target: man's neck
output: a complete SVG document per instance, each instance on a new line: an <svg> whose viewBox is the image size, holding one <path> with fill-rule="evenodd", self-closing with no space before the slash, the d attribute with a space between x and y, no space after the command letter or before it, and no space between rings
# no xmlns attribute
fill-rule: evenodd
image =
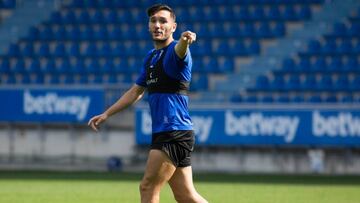
<svg viewBox="0 0 360 203"><path fill-rule="evenodd" d="M169 37L167 40L163 41L152 41L154 42L154 46L156 50L161 49L168 46L174 39L172 38L174 37Z"/></svg>

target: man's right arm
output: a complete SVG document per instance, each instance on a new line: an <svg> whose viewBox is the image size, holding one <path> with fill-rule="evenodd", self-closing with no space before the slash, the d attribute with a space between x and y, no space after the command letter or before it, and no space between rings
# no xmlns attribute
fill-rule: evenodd
<svg viewBox="0 0 360 203"><path fill-rule="evenodd" d="M135 84L116 102L103 113L99 115L93 117L89 120L88 125L92 127L95 131L98 131L98 126L103 122L109 117L125 109L135 103L142 98L146 88L139 85Z"/></svg>

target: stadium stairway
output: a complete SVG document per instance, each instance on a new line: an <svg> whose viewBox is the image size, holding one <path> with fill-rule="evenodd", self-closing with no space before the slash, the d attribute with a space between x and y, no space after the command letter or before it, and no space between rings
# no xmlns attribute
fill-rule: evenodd
<svg viewBox="0 0 360 203"><path fill-rule="evenodd" d="M213 92L223 92L222 95L226 92L230 93L233 92L240 92L246 90L246 88L254 87L256 77L277 68L281 62L283 58L295 55L306 43L310 38L317 38L325 34L334 23L340 21L347 16L360 4L360 1L356 0L333 0L329 1L325 1L320 7L313 7L312 18L308 21L303 22L301 25L296 25L293 27L288 27L286 37L279 39L274 39L271 46L265 47L261 55L252 57L249 63L242 63L237 69L235 73L227 76L225 80L216 81L213 87Z"/></svg>
<svg viewBox="0 0 360 203"><path fill-rule="evenodd" d="M23 1L18 1L16 9L15 8L13 12L11 18L7 18L0 26L0 37L1 35L0 44L0 54L4 54L10 42L15 42L22 37L26 35L30 27L30 26L38 24L42 21L49 17L51 12L56 8L57 2L56 0L25 0Z"/></svg>

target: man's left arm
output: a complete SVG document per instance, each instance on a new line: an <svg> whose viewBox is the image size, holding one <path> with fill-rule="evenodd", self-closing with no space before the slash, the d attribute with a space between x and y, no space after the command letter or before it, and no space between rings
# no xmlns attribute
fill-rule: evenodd
<svg viewBox="0 0 360 203"><path fill-rule="evenodd" d="M189 45L196 41L196 34L190 31L186 31L182 33L180 38L178 42L175 47L175 51L177 56L181 59L182 59L186 56Z"/></svg>

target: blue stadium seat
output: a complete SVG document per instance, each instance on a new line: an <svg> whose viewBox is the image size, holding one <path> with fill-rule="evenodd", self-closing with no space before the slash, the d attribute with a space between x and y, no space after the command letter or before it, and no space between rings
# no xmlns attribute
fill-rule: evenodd
<svg viewBox="0 0 360 203"><path fill-rule="evenodd" d="M269 38L273 37L272 34L272 33L269 23L265 22L262 23L261 22L258 28L257 28L255 32L256 32L256 36L260 38Z"/></svg>
<svg viewBox="0 0 360 203"><path fill-rule="evenodd" d="M94 77L93 81L91 82L95 84L100 84L104 83L104 79L102 74L96 74Z"/></svg>
<svg viewBox="0 0 360 203"><path fill-rule="evenodd" d="M109 35L108 36L109 40L120 40L122 35L122 32L119 26L114 26L112 30L109 31Z"/></svg>
<svg viewBox="0 0 360 203"><path fill-rule="evenodd" d="M16 84L17 82L16 75L14 74L9 74L7 78L5 83L8 84Z"/></svg>
<svg viewBox="0 0 360 203"><path fill-rule="evenodd" d="M98 28L94 30L94 40L104 41L108 40L108 31L106 26L104 25L99 25L101 26L97 27Z"/></svg>
<svg viewBox="0 0 360 203"><path fill-rule="evenodd" d="M90 14L89 14L88 10L82 9L79 14L76 21L78 22L76 23L83 24L90 24L91 22Z"/></svg>
<svg viewBox="0 0 360 203"><path fill-rule="evenodd" d="M232 53L237 51L239 50L233 50L228 41L225 40L219 43L217 48L215 49L217 54L222 55L233 55L236 53ZM205 52L205 46L203 47L202 47ZM206 41L205 43L207 43ZM210 46L209 44L208 46Z"/></svg>
<svg viewBox="0 0 360 203"><path fill-rule="evenodd" d="M72 41L76 41L81 40L82 34L82 32L81 32L79 27L77 26L72 26L67 33L67 37L66 38Z"/></svg>
<svg viewBox="0 0 360 203"><path fill-rule="evenodd" d="M260 49L260 44L258 40L251 40L249 46L248 44L247 50L248 54L253 55L255 55L260 54L261 48Z"/></svg>
<svg viewBox="0 0 360 203"><path fill-rule="evenodd" d="M30 73L37 73L37 74L41 72L41 66L40 61L36 58L35 58L31 60L27 68L27 71Z"/></svg>
<svg viewBox="0 0 360 203"><path fill-rule="evenodd" d="M351 24L347 32L350 37L353 37L360 36L360 23L351 23Z"/></svg>
<svg viewBox="0 0 360 203"><path fill-rule="evenodd" d="M66 74L63 81L64 84L70 84L70 85L75 83L75 80L74 75L70 74Z"/></svg>
<svg viewBox="0 0 360 203"><path fill-rule="evenodd" d="M285 89L287 89L291 91L291 90L295 90L296 91L301 89L301 80L299 74L291 74L288 79L285 85Z"/></svg>
<svg viewBox="0 0 360 203"><path fill-rule="evenodd" d="M334 88L336 90L340 91L344 91L348 90L349 86L349 79L347 74L342 74L338 76L334 83L333 89Z"/></svg>
<svg viewBox="0 0 360 203"><path fill-rule="evenodd" d="M326 96L323 101L323 102L330 103L337 103L338 101L338 99L336 95L331 94L331 95Z"/></svg>
<svg viewBox="0 0 360 203"><path fill-rule="evenodd" d="M352 103L353 102L353 98L352 95L342 95L338 100L339 102L344 103Z"/></svg>
<svg viewBox="0 0 360 203"><path fill-rule="evenodd" d="M84 1L86 0L72 0L71 2L70 0L69 7L78 8L84 8Z"/></svg>
<svg viewBox="0 0 360 203"><path fill-rule="evenodd" d="M304 96L300 95L296 95L292 97L291 96L290 101L292 103L303 103L305 100Z"/></svg>
<svg viewBox="0 0 360 203"><path fill-rule="evenodd" d="M10 57L19 57L21 54L20 48L18 44L14 43L11 43L8 47L7 56Z"/></svg>
<svg viewBox="0 0 360 203"><path fill-rule="evenodd" d="M100 24L104 23L104 16L101 10L100 9L96 9L95 13L91 16L91 22L96 24Z"/></svg>
<svg viewBox="0 0 360 203"><path fill-rule="evenodd" d="M45 65L43 71L45 73L55 73L56 71L56 64L54 59L47 59L45 63Z"/></svg>
<svg viewBox="0 0 360 203"><path fill-rule="evenodd" d="M266 18L270 20L278 21L282 19L281 11L280 10L278 6L276 5L272 5L269 9L266 15Z"/></svg>
<svg viewBox="0 0 360 203"><path fill-rule="evenodd" d="M25 66L25 62L22 58L18 58L12 66L11 69L12 72L19 73L24 73L26 71Z"/></svg>
<svg viewBox="0 0 360 203"><path fill-rule="evenodd" d="M98 59L94 58L95 59L91 59L89 64L86 67L86 72L89 74L98 74L100 71L100 65Z"/></svg>
<svg viewBox="0 0 360 203"><path fill-rule="evenodd" d="M80 50L79 43L75 42L74 42L70 44L68 52L70 56L79 57L81 55Z"/></svg>
<svg viewBox="0 0 360 203"><path fill-rule="evenodd" d="M264 75L261 75L257 77L256 80L255 89L258 90L268 90L270 86L269 87L270 82L268 77Z"/></svg>
<svg viewBox="0 0 360 203"><path fill-rule="evenodd" d="M308 41L306 52L310 54L315 55L321 54L322 50L322 46L320 42L317 40L312 40Z"/></svg>
<svg viewBox="0 0 360 203"><path fill-rule="evenodd" d="M52 38L58 41L62 41L67 40L67 31L65 27L66 26L62 26L62 25L58 27L56 31L54 31L54 36Z"/></svg>
<svg viewBox="0 0 360 203"><path fill-rule="evenodd" d="M92 43L88 43L85 48L83 55L89 57L96 57L98 56L98 52L96 44L91 42Z"/></svg>
<svg viewBox="0 0 360 203"><path fill-rule="evenodd" d="M238 41L235 41L235 43L231 44L230 49L231 56L232 55L245 56L249 54L246 46L244 42L245 41L240 40L236 40Z"/></svg>
<svg viewBox="0 0 360 203"><path fill-rule="evenodd" d="M312 65L310 59L307 57L301 57L298 64L297 65L297 71L306 72L310 72L312 68Z"/></svg>
<svg viewBox="0 0 360 203"><path fill-rule="evenodd" d="M311 91L314 90L314 89L317 85L317 80L314 74L309 74L307 75L306 75L304 80L301 86L303 90Z"/></svg>
<svg viewBox="0 0 360 203"><path fill-rule="evenodd" d="M73 65L71 70L70 71L71 74L84 74L86 73L86 69L84 61L82 58L77 58L74 65Z"/></svg>
<svg viewBox="0 0 360 203"><path fill-rule="evenodd" d="M351 56L347 58L346 61L343 66L343 71L346 72L353 72L359 70L359 65L358 60L356 56Z"/></svg>
<svg viewBox="0 0 360 203"><path fill-rule="evenodd" d="M263 6L256 6L252 12L251 14L251 18L252 20L261 21L265 20L266 18L265 12Z"/></svg>
<svg viewBox="0 0 360 203"><path fill-rule="evenodd" d="M261 97L260 96L259 102L266 103L270 103L274 102L274 98L270 95L265 95Z"/></svg>
<svg viewBox="0 0 360 203"><path fill-rule="evenodd" d="M41 31L40 29L39 38L40 40L44 41L48 41L53 39L54 33L51 26L45 26Z"/></svg>
<svg viewBox="0 0 360 203"><path fill-rule="evenodd" d="M63 15L62 22L65 24L75 24L77 21L77 19L74 11L70 9L68 9Z"/></svg>
<svg viewBox="0 0 360 203"><path fill-rule="evenodd" d="M316 88L319 90L326 91L331 91L333 88L333 83L332 76L329 74L325 74L321 75L320 79L317 84Z"/></svg>
<svg viewBox="0 0 360 203"><path fill-rule="evenodd" d="M110 84L114 84L118 83L117 75L115 74L110 74L107 79L106 82L106 83Z"/></svg>
<svg viewBox="0 0 360 203"><path fill-rule="evenodd" d="M218 69L220 73L231 73L235 70L234 59L230 57L229 58L225 58L221 63L219 63Z"/></svg>
<svg viewBox="0 0 360 203"><path fill-rule="evenodd" d="M275 37L281 37L285 36L286 32L286 28L284 23L282 22L277 22L273 28L271 32L272 32L272 36Z"/></svg>
<svg viewBox="0 0 360 203"><path fill-rule="evenodd" d="M251 19L251 15L249 10L248 7L242 6L238 12L235 12L235 20L240 21L244 21L249 20Z"/></svg>
<svg viewBox="0 0 360 203"><path fill-rule="evenodd" d="M37 55L41 57L50 57L50 51L49 44L45 42L42 42L39 47L37 51Z"/></svg>
<svg viewBox="0 0 360 203"><path fill-rule="evenodd" d="M25 44L21 52L23 53L20 55L27 57L33 57L34 55L34 47L32 42L29 42L25 43Z"/></svg>
<svg viewBox="0 0 360 203"><path fill-rule="evenodd" d="M332 55L336 54L337 46L335 41L331 40L326 40L323 46L322 47L322 53L328 55Z"/></svg>
<svg viewBox="0 0 360 203"><path fill-rule="evenodd" d="M297 13L293 5L286 5L284 10L282 14L282 18L287 20L288 21L297 21L298 19Z"/></svg>
<svg viewBox="0 0 360 203"><path fill-rule="evenodd" d="M117 63L114 63L114 69L116 73L124 73L128 71L127 68L128 70L128 63L126 59L123 58L119 60L121 61Z"/></svg>
<svg viewBox="0 0 360 203"><path fill-rule="evenodd" d="M321 103L322 101L322 99L320 95L314 94L316 95L313 95L309 96L306 100L306 102L311 103Z"/></svg>
<svg viewBox="0 0 360 203"><path fill-rule="evenodd" d="M242 33L241 27L240 29L239 23L235 22L236 23L230 23L229 26L224 26L224 33L226 37L238 37L242 36L241 31Z"/></svg>
<svg viewBox="0 0 360 203"><path fill-rule="evenodd" d="M320 57L317 57L311 67L311 71L314 72L323 72L327 71L328 66L327 63L326 58L324 57L318 56Z"/></svg>
<svg viewBox="0 0 360 203"><path fill-rule="evenodd" d="M64 58L63 59L62 58L57 66L57 72L61 74L68 73L70 73L73 68L71 62L68 60L70 59Z"/></svg>
<svg viewBox="0 0 360 203"><path fill-rule="evenodd" d="M230 6L225 6L223 12L220 13L220 19L223 21L232 21L235 17L234 11L232 7Z"/></svg>
<svg viewBox="0 0 360 203"><path fill-rule="evenodd" d="M347 28L345 24L341 22L336 23L334 24L332 29L333 29L331 34L336 37L346 37L347 35Z"/></svg>
<svg viewBox="0 0 360 203"><path fill-rule="evenodd" d="M285 89L285 83L284 76L282 75L274 75L274 77L272 81L270 81L270 87L272 91L281 91Z"/></svg>
<svg viewBox="0 0 360 203"><path fill-rule="evenodd" d="M191 86L190 84L191 91L203 91L208 89L208 78L206 74L194 74L191 81Z"/></svg>
<svg viewBox="0 0 360 203"><path fill-rule="evenodd" d="M37 27L33 26L29 28L28 32L27 39L31 41L35 41L39 39L39 29Z"/></svg>
<svg viewBox="0 0 360 203"><path fill-rule="evenodd" d="M352 81L350 81L349 89L352 91L359 91L360 89L360 75L355 75L355 76Z"/></svg>
<svg viewBox="0 0 360 203"><path fill-rule="evenodd" d="M97 8L98 6L98 1L96 0L86 0L84 3L85 7L90 8Z"/></svg>
<svg viewBox="0 0 360 203"><path fill-rule="evenodd" d="M297 11L297 15L298 19L305 20L309 20L312 16L312 14L310 6L306 4L303 4L300 8L298 12Z"/></svg>
<svg viewBox="0 0 360 203"><path fill-rule="evenodd" d="M110 43L104 42L106 43L103 43L101 47L99 49L97 53L99 57L111 57L112 53L112 49Z"/></svg>
<svg viewBox="0 0 360 203"><path fill-rule="evenodd" d="M112 8L104 18L105 22L112 24L114 24L118 23L118 15L117 10L113 9ZM105 2L109 2L111 1L107 1Z"/></svg>
<svg viewBox="0 0 360 203"><path fill-rule="evenodd" d="M63 22L62 16L60 12L61 11L55 11L51 13L50 18L50 23L53 24L62 24Z"/></svg>
<svg viewBox="0 0 360 203"><path fill-rule="evenodd" d="M255 28L253 23L246 23L242 29L242 31L241 36L244 37L248 37L252 38L256 37L256 35Z"/></svg>
<svg viewBox="0 0 360 203"><path fill-rule="evenodd" d="M29 74L21 74L21 78L20 83L23 84L31 84L32 82Z"/></svg>
<svg viewBox="0 0 360 203"><path fill-rule="evenodd" d="M352 52L353 47L352 44L351 40L344 40L346 39L342 40L338 47L337 52L339 54L351 54Z"/></svg>
<svg viewBox="0 0 360 203"><path fill-rule="evenodd" d="M328 71L335 72L339 72L343 70L343 66L341 57L335 56L330 58L332 59L331 60L328 66Z"/></svg>
<svg viewBox="0 0 360 203"><path fill-rule="evenodd" d="M50 77L48 83L54 85L60 84L60 79L59 75L55 74L54 74L50 75Z"/></svg>
<svg viewBox="0 0 360 203"><path fill-rule="evenodd" d="M284 59L283 59L281 67L282 71L288 72L292 72L296 70L296 64L294 60L295 59L290 58L286 58Z"/></svg>
<svg viewBox="0 0 360 203"><path fill-rule="evenodd" d="M249 95L245 96L242 100L244 103L257 103L258 101L258 97L255 95Z"/></svg>
<svg viewBox="0 0 360 203"><path fill-rule="evenodd" d="M105 74L105 73L108 74L113 74L115 73L113 59L109 58L108 57L101 67L100 71Z"/></svg>
<svg viewBox="0 0 360 203"><path fill-rule="evenodd" d="M243 99L242 95L241 95L237 93L232 95L231 94L230 101L235 103L239 103L243 101Z"/></svg>
<svg viewBox="0 0 360 203"><path fill-rule="evenodd" d="M65 45L62 43L57 43L55 46L55 47L54 51L52 55L56 57L63 57L67 56Z"/></svg>
<svg viewBox="0 0 360 203"><path fill-rule="evenodd" d="M210 73L217 73L218 71L218 65L219 67L217 59L213 58L208 59L210 60L203 60L203 67L205 72Z"/></svg>
<svg viewBox="0 0 360 203"><path fill-rule="evenodd" d="M291 101L288 95L280 95L280 96L276 98L275 102L282 103L289 103Z"/></svg>
<svg viewBox="0 0 360 203"><path fill-rule="evenodd" d="M10 73L10 63L9 59L5 58L1 58L0 71L0 73L6 73L4 74Z"/></svg>
<svg viewBox="0 0 360 203"><path fill-rule="evenodd" d="M84 30L81 33L81 38L82 40L86 40L89 41L94 40L94 30L92 26L90 24L89 26L85 26Z"/></svg>

